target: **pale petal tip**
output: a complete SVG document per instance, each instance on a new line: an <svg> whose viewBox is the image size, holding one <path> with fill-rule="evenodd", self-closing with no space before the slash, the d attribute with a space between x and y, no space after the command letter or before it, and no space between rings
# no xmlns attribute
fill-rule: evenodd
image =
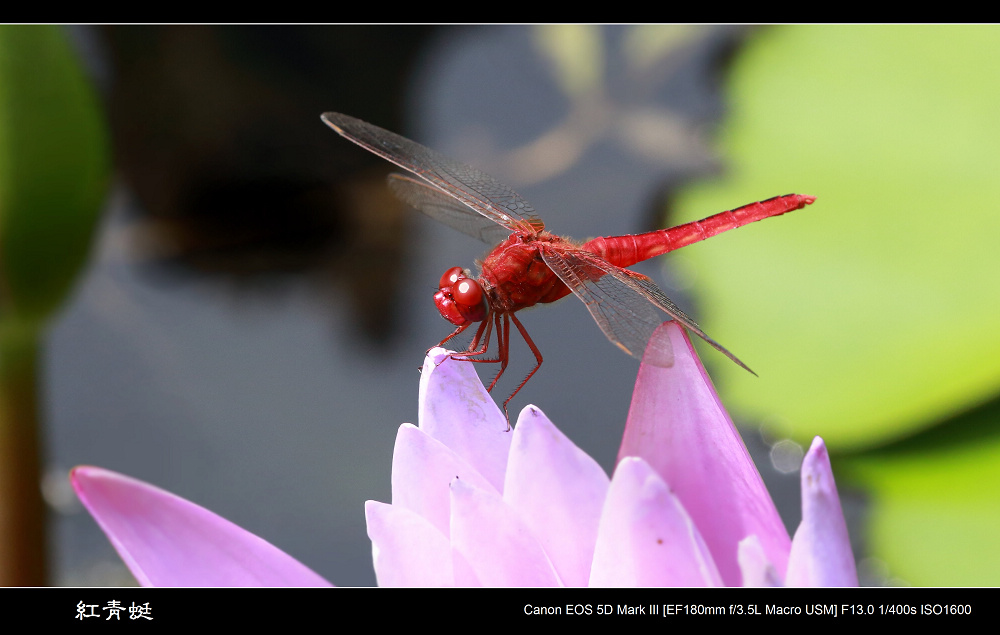
<svg viewBox="0 0 1000 635"><path fill-rule="evenodd" d="M535 419L547 419L541 409L532 404L528 404L520 411L517 421L517 425L520 425L522 421L527 421Z"/></svg>
<svg viewBox="0 0 1000 635"><path fill-rule="evenodd" d="M816 436L813 440L810 446L808 453L817 456L823 455L827 455L827 451L824 440L820 436Z"/></svg>
<svg viewBox="0 0 1000 635"><path fill-rule="evenodd" d="M85 478L88 476L89 470L94 469L89 466L81 465L82 466L77 466L71 469L69 474L70 482L76 491L81 478Z"/></svg>
<svg viewBox="0 0 1000 635"><path fill-rule="evenodd" d="M78 498L86 505L86 496L85 489L91 479L95 477L99 477L104 470L92 466L82 465L70 469L69 478L72 487Z"/></svg>
<svg viewBox="0 0 1000 635"><path fill-rule="evenodd" d="M151 491L166 495L170 494L153 486L123 474L99 467L87 465L80 465L71 469L69 475L70 482L74 490L83 503L87 506L87 492L90 487L102 483L116 483L126 487L146 488Z"/></svg>
<svg viewBox="0 0 1000 635"><path fill-rule="evenodd" d="M84 479L96 476L107 475L112 473L102 468L88 465L80 465L70 469L70 478L72 483L76 484L80 479Z"/></svg>
<svg viewBox="0 0 1000 635"><path fill-rule="evenodd" d="M429 367L433 368L439 365L451 355L453 352L441 347L433 347L427 351L424 363L424 370L426 371Z"/></svg>
<svg viewBox="0 0 1000 635"><path fill-rule="evenodd" d="M801 484L804 492L808 489L822 488L828 489L832 486L835 492L835 487L829 455L822 437L816 436L813 441L803 460L801 471Z"/></svg>
<svg viewBox="0 0 1000 635"><path fill-rule="evenodd" d="M670 320L658 327L654 332L647 345L642 358L642 363L664 368L669 368L673 366L674 362L674 348L672 343L670 330L671 326L680 329L679 325L675 321Z"/></svg>

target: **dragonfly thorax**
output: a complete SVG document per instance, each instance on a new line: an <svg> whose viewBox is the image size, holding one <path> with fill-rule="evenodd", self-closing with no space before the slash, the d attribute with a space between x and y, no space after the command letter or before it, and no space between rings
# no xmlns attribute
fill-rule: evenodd
<svg viewBox="0 0 1000 635"><path fill-rule="evenodd" d="M469 277L461 267L452 267L445 272L439 284L439 289L434 295L434 302L442 316L456 326L463 326L473 322L481 321L488 315L489 307L487 296L479 282L473 278Z"/></svg>

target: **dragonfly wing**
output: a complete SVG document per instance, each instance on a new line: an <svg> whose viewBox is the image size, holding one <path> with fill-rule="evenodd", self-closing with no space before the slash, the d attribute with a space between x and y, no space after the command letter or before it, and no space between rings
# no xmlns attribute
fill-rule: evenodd
<svg viewBox="0 0 1000 635"><path fill-rule="evenodd" d="M495 245L509 236L510 230L488 218L479 214L455 198L427 183L402 174L390 174L388 180L389 187L397 197L411 206L429 216L465 234L478 239L490 245Z"/></svg>
<svg viewBox="0 0 1000 635"><path fill-rule="evenodd" d="M494 222L507 228L507 234L515 232L534 234L542 230L544 225L531 206L511 188L487 174L392 132L341 113L327 112L322 115L323 121L345 138L410 172Z"/></svg>
<svg viewBox="0 0 1000 635"><path fill-rule="evenodd" d="M707 342L746 370L753 372L733 354L711 338L646 276L616 266L587 252L547 248L542 248L541 254L544 261L568 288L583 301L590 313L609 340L634 357L641 358L653 333L663 322L662 311ZM667 366L672 365L672 351L657 350L650 357L656 365Z"/></svg>

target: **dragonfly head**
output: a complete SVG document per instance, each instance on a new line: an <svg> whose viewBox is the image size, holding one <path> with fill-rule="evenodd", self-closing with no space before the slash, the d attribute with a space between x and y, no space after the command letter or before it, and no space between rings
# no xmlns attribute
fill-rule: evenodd
<svg viewBox="0 0 1000 635"><path fill-rule="evenodd" d="M439 284L439 289L434 295L434 302L442 316L456 326L463 326L472 322L482 321L488 314L489 306L486 294L477 280L468 276L461 267L452 267L445 272Z"/></svg>

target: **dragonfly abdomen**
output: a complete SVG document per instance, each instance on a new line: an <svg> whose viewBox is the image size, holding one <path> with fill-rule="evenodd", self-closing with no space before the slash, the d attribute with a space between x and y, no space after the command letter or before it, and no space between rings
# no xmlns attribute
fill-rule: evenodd
<svg viewBox="0 0 1000 635"><path fill-rule="evenodd" d="M648 259L748 224L805 207L814 201L816 197L794 194L789 194L749 204L702 219L667 229L633 235L599 237L585 243L582 248L600 256L619 267L627 267Z"/></svg>

